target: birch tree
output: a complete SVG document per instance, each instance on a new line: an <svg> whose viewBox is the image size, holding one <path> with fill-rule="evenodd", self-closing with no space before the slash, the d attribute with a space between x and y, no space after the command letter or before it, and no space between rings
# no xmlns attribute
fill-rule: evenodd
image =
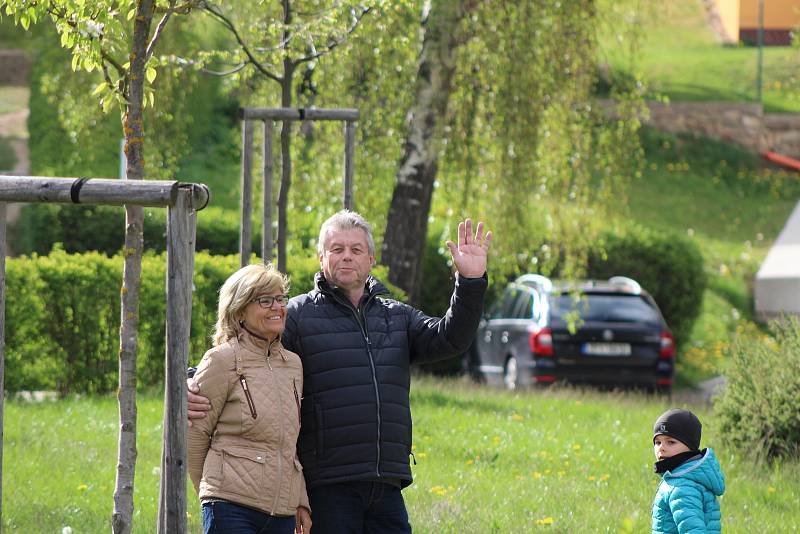
<svg viewBox="0 0 800 534"><path fill-rule="evenodd" d="M154 93L148 82L152 83L157 76L153 54L160 37L172 15L189 12L193 6L192 1L164 0L135 0L120 2L112 0L82 1L58 0L3 0L0 4L0 13L13 17L16 23L27 29L31 23L48 20L54 25L61 38L61 45L71 51L72 70L90 73L101 72L102 78L95 91L104 112L118 106L121 112L121 124L125 142L126 178L130 180L144 180L144 161L145 133L143 114L145 106L154 104ZM143 242L143 207L126 205L123 278L121 289L121 312L118 397L120 422L112 530L117 534L128 534L132 528L135 465L137 456L136 439L137 418L136 401L136 368L139 315L139 299ZM152 24L155 16L161 17L154 29Z"/></svg>
<svg viewBox="0 0 800 534"><path fill-rule="evenodd" d="M422 271L422 257L439 157L442 125L447 113L458 49L468 39L469 31L461 22L479 4L474 0L428 0L425 4L422 23L423 38L419 58L415 91L416 101L409 112L404 151L398 169L387 220L385 235L381 251L381 262L389 267L389 281L405 290L411 303L418 303Z"/></svg>

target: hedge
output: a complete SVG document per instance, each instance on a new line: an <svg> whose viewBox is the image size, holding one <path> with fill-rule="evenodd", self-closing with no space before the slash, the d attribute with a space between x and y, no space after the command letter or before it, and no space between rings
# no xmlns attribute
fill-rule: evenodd
<svg viewBox="0 0 800 534"><path fill-rule="evenodd" d="M113 391L117 386L117 359L119 344L119 293L123 259L94 252L72 255L57 247L49 256L9 258L6 265L6 351L5 386L8 391L33 390L56 390L62 395L70 393L103 393ZM165 254L148 253L143 257L137 368L140 388L163 383L165 343ZM210 345L210 337L216 317L218 291L225 279L239 267L238 255L215 256L197 252L195 259L194 282L190 347L190 361L197 362ZM291 295L299 294L312 289L314 273L320 268L317 258L308 256L290 260ZM386 268L376 267L373 274L385 281ZM403 298L402 292L390 286L396 298Z"/></svg>
<svg viewBox="0 0 800 534"><path fill-rule="evenodd" d="M96 251L109 255L117 254L121 249L124 237L124 209L112 206L84 206L49 204L30 204L23 207L20 218L9 231L9 246L18 255L47 254L58 244L68 253ZM197 213L197 250L219 255L236 254L239 249L239 217L236 212L211 206ZM162 209L146 209L144 223L144 246L146 250L161 252L165 250L166 212ZM254 221L252 228L251 250L260 250L260 221Z"/></svg>
<svg viewBox="0 0 800 534"><path fill-rule="evenodd" d="M704 292L708 282L703 266L703 258L698 245L687 237L673 232L661 232L646 228L634 226L618 233L608 232L602 233L596 245L588 252L587 277L603 279L618 275L627 276L634 279L653 296L659 306L679 345L688 340L694 323L700 312Z"/></svg>

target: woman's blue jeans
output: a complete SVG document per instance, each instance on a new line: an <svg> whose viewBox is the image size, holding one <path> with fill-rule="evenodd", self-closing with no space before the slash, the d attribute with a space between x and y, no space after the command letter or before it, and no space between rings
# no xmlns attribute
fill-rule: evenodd
<svg viewBox="0 0 800 534"><path fill-rule="evenodd" d="M293 534L295 526L295 516L271 516L263 512L226 501L213 501L202 504L202 521L204 534Z"/></svg>

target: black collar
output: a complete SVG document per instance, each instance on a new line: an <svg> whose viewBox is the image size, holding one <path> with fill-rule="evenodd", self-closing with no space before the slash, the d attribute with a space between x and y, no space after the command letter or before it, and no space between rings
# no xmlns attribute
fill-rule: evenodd
<svg viewBox="0 0 800 534"><path fill-rule="evenodd" d="M694 450L683 452L668 458L655 462L654 467L654 472L661 474L665 473L667 471L671 471L693 458L698 456L702 456L704 451Z"/></svg>

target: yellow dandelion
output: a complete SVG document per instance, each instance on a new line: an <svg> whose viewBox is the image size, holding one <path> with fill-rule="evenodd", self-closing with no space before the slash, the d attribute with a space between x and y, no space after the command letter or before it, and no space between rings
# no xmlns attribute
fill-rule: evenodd
<svg viewBox="0 0 800 534"><path fill-rule="evenodd" d="M433 486L430 490L431 493L434 493L438 495L443 496L447 493L447 489L442 486L436 485L438 486Z"/></svg>
<svg viewBox="0 0 800 534"><path fill-rule="evenodd" d="M422 459L426 457L428 455L424 452L418 452L417 454L416 452L416 457Z"/></svg>
<svg viewBox="0 0 800 534"><path fill-rule="evenodd" d="M498 436L494 436L493 439L493 443L496 445L500 444L501 440L502 439Z"/></svg>
<svg viewBox="0 0 800 534"><path fill-rule="evenodd" d="M470 465L474 464L474 460L470 459L468 460L467 460L466 464L469 465Z"/></svg>
<svg viewBox="0 0 800 534"><path fill-rule="evenodd" d="M590 481L595 481L596 479L597 478L593 475L589 476L586 478Z"/></svg>
<svg viewBox="0 0 800 534"><path fill-rule="evenodd" d="M532 477L535 479L539 479L543 477L542 473L536 471L532 473Z"/></svg>
<svg viewBox="0 0 800 534"><path fill-rule="evenodd" d="M575 451L579 451L581 449L581 445L579 444L574 444L573 443L572 448Z"/></svg>
<svg viewBox="0 0 800 534"><path fill-rule="evenodd" d="M551 473L551 469L546 469L544 473L546 475L552 474Z"/></svg>
<svg viewBox="0 0 800 534"><path fill-rule="evenodd" d="M511 419L517 421L524 420L524 416L520 415L521 414L514 413L513 415L512 413Z"/></svg>
<svg viewBox="0 0 800 534"><path fill-rule="evenodd" d="M776 488L771 486L770 485L767 489L767 490L769 493L773 493L776 492Z"/></svg>
<svg viewBox="0 0 800 534"><path fill-rule="evenodd" d="M601 481L605 481L609 479L610 477L610 475L608 474L603 474L600 478Z"/></svg>
<svg viewBox="0 0 800 534"><path fill-rule="evenodd" d="M554 523L554 519L549 516L539 519L538 518L535 522L536 525L550 525Z"/></svg>
<svg viewBox="0 0 800 534"><path fill-rule="evenodd" d="M88 485L86 484L81 484L77 486L77 490L80 491L84 491L88 490Z"/></svg>

